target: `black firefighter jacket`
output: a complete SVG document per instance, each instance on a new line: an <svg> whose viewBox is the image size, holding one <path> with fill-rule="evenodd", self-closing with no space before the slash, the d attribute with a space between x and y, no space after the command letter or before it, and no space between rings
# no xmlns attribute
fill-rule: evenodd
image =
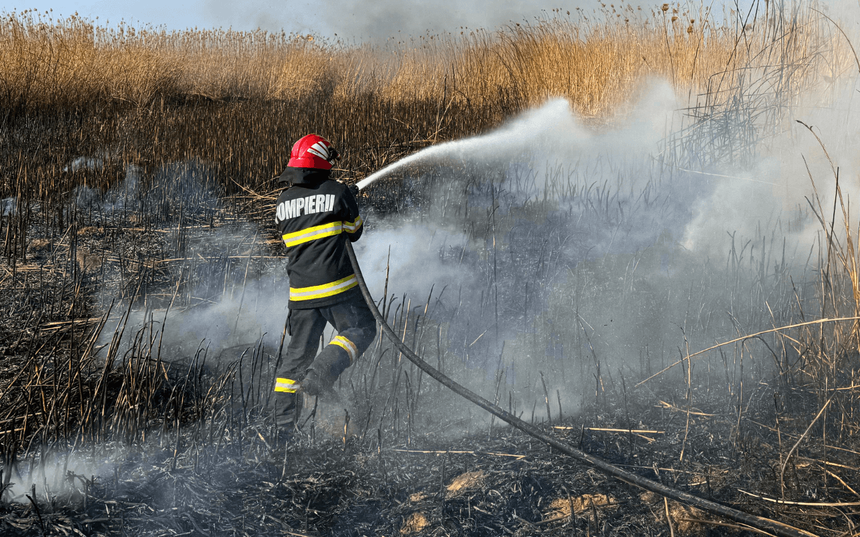
<svg viewBox="0 0 860 537"><path fill-rule="evenodd" d="M292 185L281 193L276 204L276 223L287 248L290 291L289 308L294 309L307 309L327 306L354 298L360 294L355 276L346 251L346 240L355 241L362 235L362 221L355 198L345 185L328 178L328 172L293 168L283 174L291 180Z"/></svg>

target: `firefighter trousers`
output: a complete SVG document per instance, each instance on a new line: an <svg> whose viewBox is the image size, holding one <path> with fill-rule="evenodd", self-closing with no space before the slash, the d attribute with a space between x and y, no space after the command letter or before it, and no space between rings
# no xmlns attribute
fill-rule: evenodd
<svg viewBox="0 0 860 537"><path fill-rule="evenodd" d="M275 392L290 394L295 394L298 385L310 369L326 384L330 385L364 352L376 336L376 322L370 310L360 296L356 298L325 307L309 309L291 309L288 318L288 332L291 337L282 364L279 369L275 385ZM317 354L326 323L330 323L338 334Z"/></svg>

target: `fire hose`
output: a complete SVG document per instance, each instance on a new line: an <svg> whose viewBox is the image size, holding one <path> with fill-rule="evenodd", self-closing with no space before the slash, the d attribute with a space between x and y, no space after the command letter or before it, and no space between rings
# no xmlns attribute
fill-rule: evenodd
<svg viewBox="0 0 860 537"><path fill-rule="evenodd" d="M600 470L620 480L665 497L732 520L762 531L769 531L783 537L816 537L816 535L778 521L758 516L666 486L661 483L645 478L588 454L544 433L534 426L518 418L456 382L430 365L415 353L399 338L380 313L368 289L351 243L347 241L347 252L358 281L359 288L373 315L383 332L403 355L425 373L455 393L521 431L563 453Z"/></svg>

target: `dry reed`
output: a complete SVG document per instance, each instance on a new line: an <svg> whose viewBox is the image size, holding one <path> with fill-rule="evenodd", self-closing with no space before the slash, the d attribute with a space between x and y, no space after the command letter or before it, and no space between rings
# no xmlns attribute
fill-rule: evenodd
<svg viewBox="0 0 860 537"><path fill-rule="evenodd" d="M51 108L110 102L149 103L157 96L172 98L199 96L217 100L244 99L298 101L319 94L348 99L373 95L390 102L432 101L444 105L461 102L477 108L507 102L518 107L529 106L550 96L567 96L579 114L604 117L627 99L643 76L666 77L682 90L705 91L718 100L730 86L757 70L792 67L818 68L811 56L825 48L838 54L829 68L845 70L851 63L849 48L837 46L838 39L822 18L808 11L764 14L739 30L735 24L722 24L705 7L694 13L673 7L649 13L629 7L604 7L598 12L555 13L532 24L515 24L496 32L473 30L459 35L423 36L383 47L353 46L297 35L221 30L199 30L176 32L122 25L106 29L76 16L56 21L36 12L6 13L0 23L2 102L6 107ZM787 79L795 90L815 76L808 71Z"/></svg>

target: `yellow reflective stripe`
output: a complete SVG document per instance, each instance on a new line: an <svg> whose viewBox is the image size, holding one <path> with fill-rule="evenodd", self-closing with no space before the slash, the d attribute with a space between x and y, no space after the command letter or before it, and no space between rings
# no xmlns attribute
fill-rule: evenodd
<svg viewBox="0 0 860 537"><path fill-rule="evenodd" d="M295 393L299 387L298 382L294 380L285 378L276 378L276 381L274 391L276 392Z"/></svg>
<svg viewBox="0 0 860 537"><path fill-rule="evenodd" d="M346 291L358 285L358 283L355 275L351 275L336 281L326 284L316 286L301 288L290 288L290 300L295 301L299 301L310 300L332 296Z"/></svg>
<svg viewBox="0 0 860 537"><path fill-rule="evenodd" d="M344 223L339 221L308 228L292 233L284 234L282 237L287 247L291 247L308 242L319 239L340 234L344 227Z"/></svg>
<svg viewBox="0 0 860 537"><path fill-rule="evenodd" d="M348 233L354 233L363 225L363 218L359 215L354 222L343 222L343 226L344 230Z"/></svg>
<svg viewBox="0 0 860 537"><path fill-rule="evenodd" d="M345 350L348 354L351 365L357 358L357 348L353 342L346 338L341 336L336 336L330 343L330 344L339 346Z"/></svg>

